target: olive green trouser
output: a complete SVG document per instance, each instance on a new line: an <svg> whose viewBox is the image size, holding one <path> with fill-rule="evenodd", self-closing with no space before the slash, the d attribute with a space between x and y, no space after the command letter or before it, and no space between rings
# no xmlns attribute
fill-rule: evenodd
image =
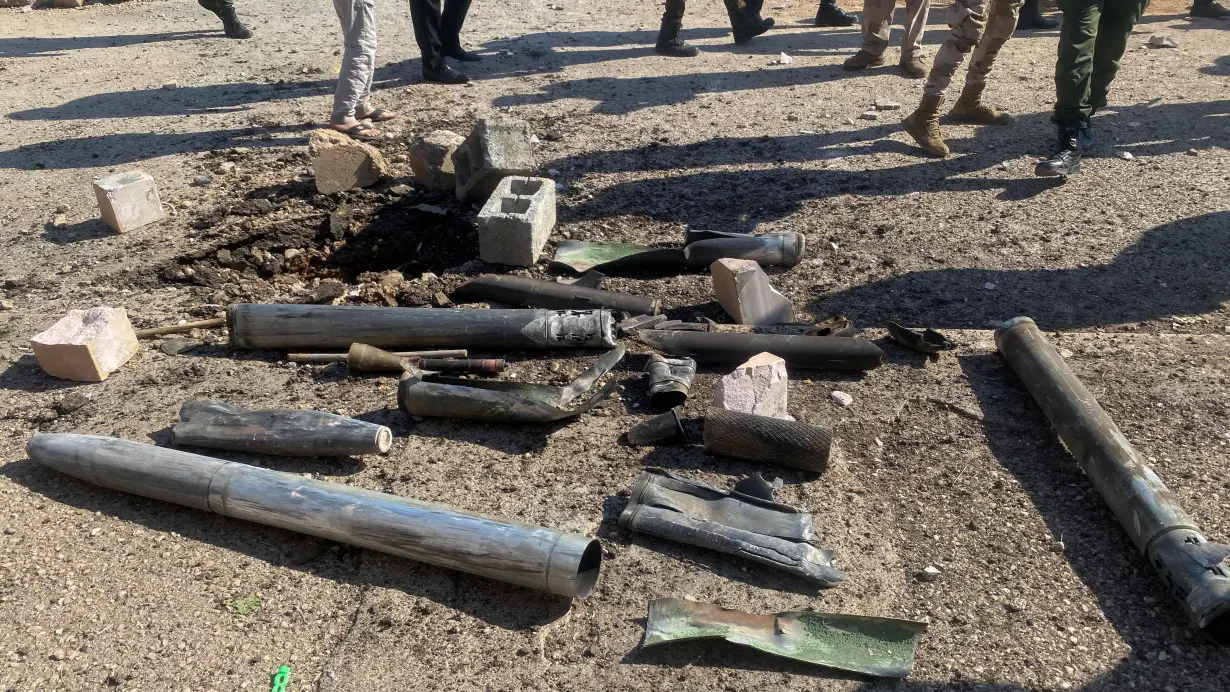
<svg viewBox="0 0 1230 692"><path fill-rule="evenodd" d="M1052 120L1059 124L1078 122L1088 118L1094 110L1106 106L1109 87L1115 77L1133 27L1145 11L1149 0L1057 0L1063 15L1055 77L1057 99Z"/></svg>
<svg viewBox="0 0 1230 692"><path fill-rule="evenodd" d="M207 9L213 11L216 7L217 9L234 8L234 0L204 0L198 4L204 6L208 5Z"/></svg>

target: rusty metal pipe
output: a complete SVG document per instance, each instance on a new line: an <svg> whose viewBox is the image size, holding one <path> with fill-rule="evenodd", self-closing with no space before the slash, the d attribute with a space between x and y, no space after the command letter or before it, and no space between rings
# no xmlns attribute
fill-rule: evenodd
<svg viewBox="0 0 1230 692"><path fill-rule="evenodd" d="M1230 643L1230 546L1210 542L1151 468L1146 465L1118 427L1046 339L1031 318L1018 316L995 331L997 348L1027 388L1129 536L1183 606L1191 622L1225 645Z"/></svg>
<svg viewBox="0 0 1230 692"><path fill-rule="evenodd" d="M125 440L78 434L37 434L27 443L28 456L41 464L96 485L349 544L573 598L586 598L596 586L601 564L600 542L582 536L410 499Z"/></svg>

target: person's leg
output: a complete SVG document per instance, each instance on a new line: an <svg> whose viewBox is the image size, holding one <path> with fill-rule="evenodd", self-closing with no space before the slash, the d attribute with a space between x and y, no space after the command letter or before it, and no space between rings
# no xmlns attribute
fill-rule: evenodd
<svg viewBox="0 0 1230 692"><path fill-rule="evenodd" d="M861 25L862 43L859 51L842 63L845 69L853 71L883 64L882 54L889 45L893 11L897 0L864 0L862 26Z"/></svg>
<svg viewBox="0 0 1230 692"><path fill-rule="evenodd" d="M775 23L772 18L762 18L760 14L762 0L724 0L724 4L727 10L733 33L734 42L741 45L746 43L755 37L768 31Z"/></svg>
<svg viewBox="0 0 1230 692"><path fill-rule="evenodd" d="M900 65L907 75L919 78L926 76L927 65L923 57L922 46L923 35L929 16L930 0L907 0L903 20L904 34L902 40Z"/></svg>
<svg viewBox="0 0 1230 692"><path fill-rule="evenodd" d="M415 37L421 52L423 61L423 73L425 80L444 83L464 83L469 81L468 77L449 66L445 61L442 27L442 13L440 0L409 0L410 8Z"/></svg>
<svg viewBox="0 0 1230 692"><path fill-rule="evenodd" d="M1149 0L1123 0L1106 4L1100 18L1096 33L1093 56L1092 73L1090 79L1089 106L1092 112L1107 105L1107 98L1110 85L1118 72L1119 66L1132 30L1146 9Z"/></svg>
<svg viewBox="0 0 1230 692"><path fill-rule="evenodd" d="M1230 10L1215 0L1194 0L1187 17L1211 18L1223 20L1230 19Z"/></svg>
<svg viewBox="0 0 1230 692"><path fill-rule="evenodd" d="M1101 13L1105 0L1058 0L1063 16L1058 47L1058 55L1055 74L1056 98L1052 120L1057 126L1057 144L1054 156L1037 164L1034 174L1042 176L1064 176L1079 172L1081 167L1082 135L1087 135L1087 123L1091 113L1090 98L1094 53Z"/></svg>
<svg viewBox="0 0 1230 692"><path fill-rule="evenodd" d="M821 0L818 7L815 19L815 25L818 27L838 27L851 26L858 22L857 16L844 11L837 5L836 0Z"/></svg>
<svg viewBox="0 0 1230 692"><path fill-rule="evenodd" d="M1016 29L1021 31L1038 30L1053 30L1059 27L1059 22L1055 20L1044 17L1041 12L1038 0L1024 0L1018 19Z"/></svg>
<svg viewBox="0 0 1230 692"><path fill-rule="evenodd" d="M917 109L901 122L903 127L928 154L939 157L947 156L948 150L939 129L938 112L953 76L965 57L981 39L986 25L989 0L955 0L949 9L949 20L950 32L937 52L926 82L922 99Z"/></svg>
<svg viewBox="0 0 1230 692"><path fill-rule="evenodd" d="M686 6L685 0L666 0L666 5L655 47L655 52L664 55L674 57L693 57L700 53L698 49L686 43L679 35Z"/></svg>
<svg viewBox="0 0 1230 692"><path fill-rule="evenodd" d="M446 56L459 60L470 62L481 61L481 56L464 50L461 45L459 36L472 0L445 0L442 15L441 36Z"/></svg>
<svg viewBox="0 0 1230 692"><path fill-rule="evenodd" d="M994 124L1005 125L1011 122L1010 115L1000 110L986 105L981 101L987 78L1001 49L1013 34L1022 0L991 0L986 29L974 50L970 62L963 91L950 114L957 119L980 124Z"/></svg>
<svg viewBox="0 0 1230 692"><path fill-rule="evenodd" d="M251 38L253 34L239 19L235 10L233 0L198 0L199 5L215 14L222 20L225 34L228 38L239 39Z"/></svg>
<svg viewBox="0 0 1230 692"><path fill-rule="evenodd" d="M342 30L344 46L340 70L335 93L330 125L337 129L365 139L380 135L378 131L358 125L357 114L366 102L366 92L370 84L372 62L368 54L374 35L374 23L369 27L364 24L369 19L373 19L373 0L334 0L333 4ZM364 35L369 29L373 36Z"/></svg>

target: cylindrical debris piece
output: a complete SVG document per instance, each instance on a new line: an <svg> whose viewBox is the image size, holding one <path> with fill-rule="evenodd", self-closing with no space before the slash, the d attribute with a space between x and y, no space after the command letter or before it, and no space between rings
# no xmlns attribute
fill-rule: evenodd
<svg viewBox="0 0 1230 692"><path fill-rule="evenodd" d="M462 285L453 292L454 300L473 301L492 301L540 308L563 309L594 309L607 308L635 314L657 315L661 306L661 300L587 287L515 276L484 275Z"/></svg>
<svg viewBox="0 0 1230 692"><path fill-rule="evenodd" d="M686 401L697 367L696 361L690 358L676 359L669 359L657 354L652 354L646 368L650 376L649 394L651 405L659 410L675 408Z"/></svg>
<svg viewBox="0 0 1230 692"><path fill-rule="evenodd" d="M584 598L594 591L601 565L600 542L582 536L401 497L124 440L77 434L38 434L27 444L27 454L39 463L97 485L358 546L573 598Z"/></svg>
<svg viewBox="0 0 1230 692"><path fill-rule="evenodd" d="M411 361L422 370L441 372L497 373L503 372L505 365L505 359L445 359L423 358L412 358Z"/></svg>
<svg viewBox="0 0 1230 692"><path fill-rule="evenodd" d="M221 402L209 400L189 400L182 403L179 423L172 429L172 444L289 456L340 456L388 453L393 438L390 429L384 426L328 413L309 410L263 410L251 411Z"/></svg>
<svg viewBox="0 0 1230 692"><path fill-rule="evenodd" d="M755 236L711 238L690 243L683 249L687 264L692 267L708 267L716 260L725 258L753 260L764 266L795 266L805 254L806 243L804 235L792 232L785 232Z"/></svg>
<svg viewBox="0 0 1230 692"><path fill-rule="evenodd" d="M1191 621L1223 644L1230 644L1230 546L1210 542L1150 467L1145 464L1118 427L1046 339L1032 319L1018 316L995 331L996 346L1027 388L1093 484L1141 552L1184 607Z"/></svg>
<svg viewBox="0 0 1230 692"><path fill-rule="evenodd" d="M858 338L823 336L792 336L788 335L660 330L636 331L637 339L658 349L680 356L688 356L703 364L737 365L762 352L770 352L784 359L789 367L810 369L867 370L880 366L884 354L875 344Z"/></svg>
<svg viewBox="0 0 1230 692"><path fill-rule="evenodd" d="M403 372L410 369L413 362L410 358L396 355L388 351L364 343L352 343L346 356L347 369L351 371L372 373L381 372Z"/></svg>
<svg viewBox="0 0 1230 692"><path fill-rule="evenodd" d="M138 339L144 339L169 334L180 333L197 329L215 328L225 325L225 318L212 318L210 319L187 322L179 324L151 328L139 330L135 332Z"/></svg>
<svg viewBox="0 0 1230 692"><path fill-rule="evenodd" d="M348 353L287 353L287 360L291 362L317 363L348 362ZM469 354L467 349L444 349L442 350L412 351L401 351L391 352L394 356L407 357L416 356L426 358L467 358Z"/></svg>
<svg viewBox="0 0 1230 692"><path fill-rule="evenodd" d="M486 310L317 305L261 304L232 304L227 309L230 344L234 348L289 349L347 349L353 343L363 343L382 348L466 347L504 350L614 347L614 321L610 311L544 310L538 309Z"/></svg>
<svg viewBox="0 0 1230 692"><path fill-rule="evenodd" d="M819 473L826 470L831 446L831 431L820 426L710 407L704 422L704 449L710 453L758 462L768 462Z"/></svg>

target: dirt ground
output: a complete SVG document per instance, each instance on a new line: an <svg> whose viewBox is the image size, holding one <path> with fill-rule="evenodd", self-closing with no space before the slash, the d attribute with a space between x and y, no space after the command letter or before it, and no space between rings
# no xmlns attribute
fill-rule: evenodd
<svg viewBox="0 0 1230 692"><path fill-rule="evenodd" d="M363 192L315 195L303 143L327 115L340 48L336 20L327 1L239 2L258 38L226 41L209 15L187 0L140 0L73 10L0 10L0 590L0 690L265 690L278 664L293 666L292 690L851 690L1224 690L1230 671L1226 653L1190 627L994 348L988 326L1010 316L1031 314L1211 538L1230 540L1223 493L1230 493L1230 157L1230 23L1185 20L1180 2L1156 5L1133 36L1108 110L1095 119L1098 153L1066 184L1033 178L1033 161L1050 152L1055 32L1023 34L1008 42L993 75L989 98L1018 116L1012 128L944 127L955 154L942 161L920 158L897 127L923 86L887 67L850 75L839 64L858 44L858 30L811 27L812 3L790 0L765 3L780 27L744 47L732 46L720 2L692 3L685 35L704 51L692 61L652 55L660 6L571 0L476 2L462 39L485 56L470 87L423 85L405 3L380 3L379 105L402 113L381 144L400 176ZM515 427L407 417L396 408L394 380L284 362L282 353L230 351L220 330L153 341L105 383L82 385L46 377L32 360L27 340L73 307L125 306L137 328L217 315L227 302L330 299L348 303L419 305L489 267L476 261L475 209L416 186L403 156L413 135L442 127L466 134L477 117L500 110L528 120L539 139L536 160L566 186L553 239L678 242L685 226L807 233L809 258L771 278L807 319L843 312L886 350L886 365L862 375L792 372L790 410L799 418L836 426L833 466L819 477L783 470L782 500L808 509L851 581L821 593L747 562L619 531L615 521L641 468L658 465L725 488L756 467L687 448L633 449L620 436L649 413L641 370L648 350L637 346L614 374L624 386L621 397L567 424ZM166 444L181 401L200 395L252 406L331 410L391 426L397 438L389 456L314 459L220 456L601 537L606 559L597 592L574 603L496 582L90 486L28 461L23 446L36 431L101 434ZM718 643L639 648L649 599L684 596L763 613L806 608L928 620L911 678L893 684L837 674ZM89 179L130 168L153 174L171 214L162 223L117 236L99 222ZM666 278L609 280L608 287L660 297L672 317L725 319L704 272ZM942 328L961 348L932 362L885 341L887 320ZM594 361L594 353L510 354L512 377L560 382ZM721 370L701 373L685 413L702 416ZM944 36L944 7L937 5L925 40L931 53ZM857 118L878 97L904 104L873 121ZM1154 32L1177 38L1178 50L1143 47ZM372 273L391 270L406 280L386 290ZM829 403L834 388L854 395L850 409ZM944 572L934 583L913 576L931 564ZM298 264L276 260L289 248L304 250Z"/></svg>

